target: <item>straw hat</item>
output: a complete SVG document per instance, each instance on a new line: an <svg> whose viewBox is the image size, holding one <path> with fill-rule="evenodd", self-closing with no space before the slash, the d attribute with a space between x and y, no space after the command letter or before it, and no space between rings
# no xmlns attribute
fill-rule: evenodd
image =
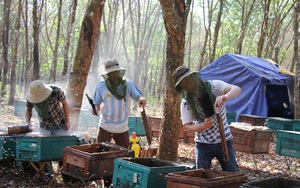
<svg viewBox="0 0 300 188"><path fill-rule="evenodd" d="M36 80L32 82L31 81L29 88L29 93L28 91L27 99L30 103L34 103L34 104L43 102L44 101L50 96L52 92L52 88L49 86L45 84L40 80Z"/></svg>
<svg viewBox="0 0 300 188"><path fill-rule="evenodd" d="M180 89L177 87L180 82L186 77L193 74L198 73L197 71L189 71L191 70L187 67L183 65L181 66L180 66L173 72L172 76L173 76L176 83L175 86L176 89Z"/></svg>
<svg viewBox="0 0 300 188"><path fill-rule="evenodd" d="M107 74L112 72L119 71L120 71L120 75L123 76L125 73L125 68L120 67L117 59L112 59L114 60L109 60L105 62L105 71L100 75L102 76L106 78L107 78Z"/></svg>

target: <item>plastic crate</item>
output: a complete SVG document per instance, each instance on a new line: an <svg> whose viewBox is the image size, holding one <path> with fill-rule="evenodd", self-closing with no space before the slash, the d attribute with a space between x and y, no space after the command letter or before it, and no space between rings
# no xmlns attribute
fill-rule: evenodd
<svg viewBox="0 0 300 188"><path fill-rule="evenodd" d="M277 131L277 140L276 149L276 153L283 156L288 156L293 157L300 158L300 132L292 131Z"/></svg>
<svg viewBox="0 0 300 188"><path fill-rule="evenodd" d="M246 183L239 187L242 188L300 188L300 181L298 180L286 178L276 176L276 177L267 178L263 180L251 181L253 182Z"/></svg>
<svg viewBox="0 0 300 188"><path fill-rule="evenodd" d="M292 121L292 129L293 131L297 131L300 132L300 119L295 119L293 120Z"/></svg>
<svg viewBox="0 0 300 188"><path fill-rule="evenodd" d="M96 144L92 144L77 146L66 147L64 150L64 157L62 174L78 179L86 181L97 180L101 179L101 177L112 177L113 173L113 160L120 157L130 157L134 155L133 151L123 147L121 147L115 144L109 143L98 143Z"/></svg>
<svg viewBox="0 0 300 188"><path fill-rule="evenodd" d="M170 161L162 160L154 158L119 158L114 160L113 184L114 187L122 188L127 187L151 188L162 188L166 187L166 183L165 176L166 175L171 172L185 171L187 168L176 163Z"/></svg>
<svg viewBox="0 0 300 188"><path fill-rule="evenodd" d="M229 124L233 123L231 122L236 122L236 113L232 112L227 112L226 116L227 116L228 125Z"/></svg>
<svg viewBox="0 0 300 188"><path fill-rule="evenodd" d="M198 169L196 170L189 170L184 172L180 172L170 173L166 176L167 184L167 188L239 188L243 183L243 182L246 178L242 173L234 172L229 172L218 170L202 169Z"/></svg>
<svg viewBox="0 0 300 188"><path fill-rule="evenodd" d="M264 126L266 118L261 116L251 115L245 114L241 114L240 117L240 122L243 122L248 123L254 126Z"/></svg>
<svg viewBox="0 0 300 188"><path fill-rule="evenodd" d="M142 119L142 117L131 117L133 116L129 117L128 123L129 129L129 135L133 134L132 133L132 132L136 132L136 135L139 136L146 136L146 134L144 126Z"/></svg>
<svg viewBox="0 0 300 188"><path fill-rule="evenodd" d="M270 129L274 131L283 130L292 130L293 126L292 124L292 120L290 119L283 118L279 117L269 117L267 120L267 124Z"/></svg>
<svg viewBox="0 0 300 188"><path fill-rule="evenodd" d="M58 161L63 159L63 148L67 147L68 146L78 145L78 138L75 136L39 136L37 137L27 137L17 138L16 141L16 160L21 161L34 161L38 162L47 161Z"/></svg>

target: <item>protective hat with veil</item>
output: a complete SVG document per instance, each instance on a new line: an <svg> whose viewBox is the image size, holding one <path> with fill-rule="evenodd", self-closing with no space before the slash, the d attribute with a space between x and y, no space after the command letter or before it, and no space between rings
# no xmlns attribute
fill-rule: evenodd
<svg viewBox="0 0 300 188"><path fill-rule="evenodd" d="M199 73L199 72L194 71L190 71L189 67L183 66L179 66L173 73L172 75L175 81L175 89L177 93L183 93L183 97L185 98L194 117L198 120L204 121L204 118L210 117L215 114L213 104L215 100L215 97L212 92L212 88L211 84L207 81L201 79ZM188 92L186 91L181 87L183 83L186 84L186 82L182 82L183 79L189 77L190 77L199 83L195 89L196 90L192 93L193 92Z"/></svg>
<svg viewBox="0 0 300 188"><path fill-rule="evenodd" d="M120 66L117 59L114 59L106 61L104 67L105 67L105 71L100 75L104 78L107 89L118 99L120 100L122 99L126 100L125 95L126 97L127 85L127 81L124 77L123 79L125 72L125 68L120 67ZM107 74L114 72L117 72L115 71L119 71L119 75L120 79L119 85L117 85L117 86L112 83L111 82L108 78Z"/></svg>
<svg viewBox="0 0 300 188"><path fill-rule="evenodd" d="M111 60L107 60L105 63L104 68L105 68L104 72L102 72L101 76L105 79L107 79L107 74L112 72L119 71L120 73L120 77L123 77L125 73L125 68L120 67L119 63L117 59L113 59Z"/></svg>

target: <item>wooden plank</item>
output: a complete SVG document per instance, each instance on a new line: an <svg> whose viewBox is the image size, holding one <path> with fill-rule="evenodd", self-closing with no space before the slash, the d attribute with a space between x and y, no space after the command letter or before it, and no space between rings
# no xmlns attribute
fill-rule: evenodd
<svg viewBox="0 0 300 188"><path fill-rule="evenodd" d="M149 146L151 145L152 139L150 129L147 118L144 106L143 109L143 111L141 113L144 126L146 134L147 140Z"/></svg>

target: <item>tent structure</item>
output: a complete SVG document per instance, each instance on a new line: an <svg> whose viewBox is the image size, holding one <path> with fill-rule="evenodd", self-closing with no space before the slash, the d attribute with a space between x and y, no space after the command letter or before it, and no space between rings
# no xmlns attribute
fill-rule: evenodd
<svg viewBox="0 0 300 188"><path fill-rule="evenodd" d="M293 88L294 78L292 73L285 71L285 74L281 73L283 69L271 61L261 58L238 55L226 53L222 56L207 66L200 70L200 75L203 80L222 80L228 83L241 87L242 91L239 96L226 102L227 112L235 112L238 122L240 114L247 114L261 116L266 118L269 117L276 117L293 118L292 106L290 102L293 97Z"/></svg>

